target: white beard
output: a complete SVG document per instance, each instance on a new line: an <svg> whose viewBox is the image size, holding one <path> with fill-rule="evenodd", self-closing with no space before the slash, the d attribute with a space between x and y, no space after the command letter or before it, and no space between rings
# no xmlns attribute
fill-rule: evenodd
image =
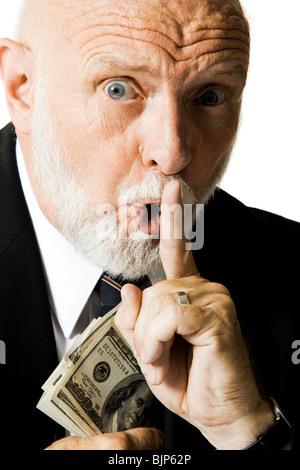
<svg viewBox="0 0 300 470"><path fill-rule="evenodd" d="M70 158L61 145L58 133L55 129L48 111L47 102L45 95L45 86L38 83L35 96L35 107L33 119L32 148L32 156L35 174L39 178L45 192L49 198L49 206L54 208L56 219L55 224L66 239L84 256L110 274L116 276L120 275L127 279L137 279L156 270L160 266L159 245L158 241L140 232L131 234L124 238L120 237L120 228L116 210L109 210L105 215L98 210L92 210L82 184L73 177L64 165ZM143 182L126 189L119 188L122 199L126 198L129 204L142 200L161 199L162 193L166 184L173 179L179 179L182 184L182 199L184 204L194 204L197 200L196 196L178 176L167 177L160 173L150 173ZM205 203L212 194L223 172L219 172L217 176L201 196L201 203Z"/></svg>

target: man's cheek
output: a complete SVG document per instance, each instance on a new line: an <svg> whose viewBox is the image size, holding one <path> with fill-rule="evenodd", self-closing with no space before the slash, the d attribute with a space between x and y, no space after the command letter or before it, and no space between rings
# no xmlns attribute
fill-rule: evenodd
<svg viewBox="0 0 300 470"><path fill-rule="evenodd" d="M124 142L124 139L134 124L136 120L136 114L132 111L123 111L122 106L115 103L111 100L111 102L105 103L105 106L100 108L98 116L98 122L101 126L104 138L117 138L120 136Z"/></svg>

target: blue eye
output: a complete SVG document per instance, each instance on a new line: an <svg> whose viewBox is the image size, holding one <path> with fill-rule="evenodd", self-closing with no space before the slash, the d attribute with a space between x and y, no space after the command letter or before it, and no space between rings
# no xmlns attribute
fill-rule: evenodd
<svg viewBox="0 0 300 470"><path fill-rule="evenodd" d="M225 101L226 97L225 93L223 91L219 90L209 90L202 94L202 95L200 99L202 105L207 106L213 107L217 106L221 104Z"/></svg>
<svg viewBox="0 0 300 470"><path fill-rule="evenodd" d="M136 94L134 89L133 88L129 83L122 81L113 81L115 82L110 82L105 88L105 92L106 92L108 96L115 100L122 101L128 100L133 98Z"/></svg>

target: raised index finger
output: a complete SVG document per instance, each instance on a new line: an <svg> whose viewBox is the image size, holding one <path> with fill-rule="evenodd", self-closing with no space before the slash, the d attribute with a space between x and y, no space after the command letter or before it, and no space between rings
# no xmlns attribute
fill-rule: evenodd
<svg viewBox="0 0 300 470"><path fill-rule="evenodd" d="M187 240L184 233L184 209L181 197L181 185L179 181L173 179L166 187L163 193L161 207L160 230L160 255L162 263L167 279L175 279L194 275L198 273L191 250L186 249Z"/></svg>

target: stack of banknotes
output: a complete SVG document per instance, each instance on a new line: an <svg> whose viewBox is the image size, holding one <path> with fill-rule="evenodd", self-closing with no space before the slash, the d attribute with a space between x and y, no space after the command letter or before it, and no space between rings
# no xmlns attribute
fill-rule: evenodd
<svg viewBox="0 0 300 470"><path fill-rule="evenodd" d="M134 356L130 348L114 324L114 317L121 303L103 318L94 319L83 333L77 337L74 343L60 363L42 387L44 392L36 407L64 427L67 431L76 436L83 437L91 437L102 433L122 431L134 427L155 425L155 400L149 388Z"/></svg>

